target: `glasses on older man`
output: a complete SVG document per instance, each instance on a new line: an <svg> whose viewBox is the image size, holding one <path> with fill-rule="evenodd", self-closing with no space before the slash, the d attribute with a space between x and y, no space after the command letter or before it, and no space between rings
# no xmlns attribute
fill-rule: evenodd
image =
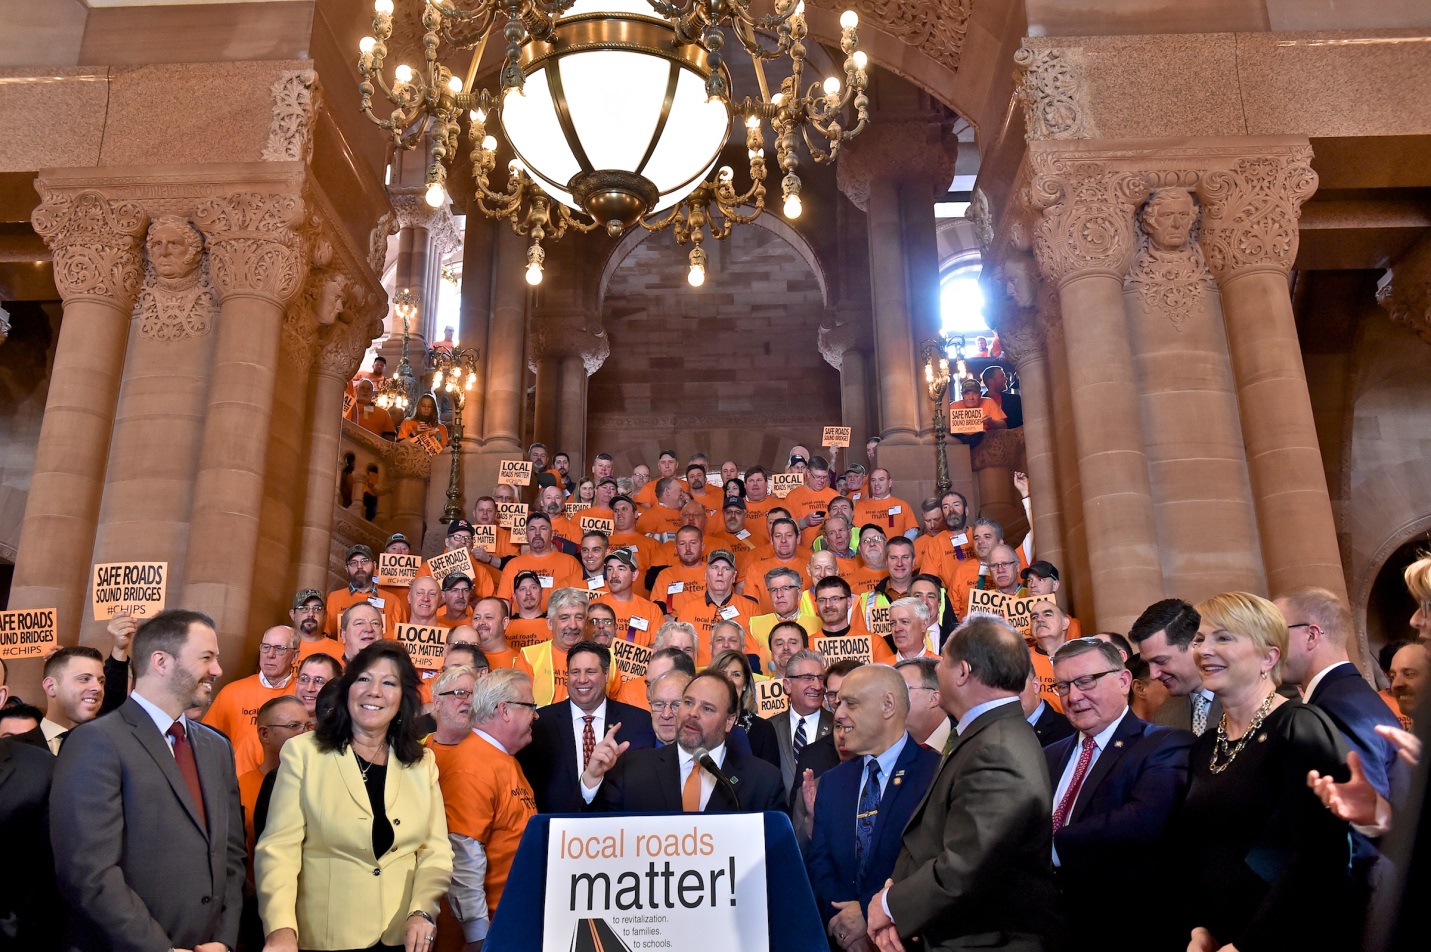
<svg viewBox="0 0 1431 952"><path fill-rule="evenodd" d="M474 692L470 690L462 689L455 689L449 691L437 692L437 696L442 697L455 697L462 700L468 699L473 696Z"/></svg>
<svg viewBox="0 0 1431 952"><path fill-rule="evenodd" d="M258 647L261 654L279 654L294 650L293 648L285 644L262 644Z"/></svg>
<svg viewBox="0 0 1431 952"><path fill-rule="evenodd" d="M1069 694L1072 686L1083 692L1091 691L1100 679L1121 669L1110 669L1099 673L1086 675L1067 681L1055 681L1053 687L1058 695L1065 696Z"/></svg>

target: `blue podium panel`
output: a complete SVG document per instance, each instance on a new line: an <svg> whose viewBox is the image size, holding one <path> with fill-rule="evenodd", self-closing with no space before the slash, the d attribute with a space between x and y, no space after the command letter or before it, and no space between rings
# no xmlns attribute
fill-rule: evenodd
<svg viewBox="0 0 1431 952"><path fill-rule="evenodd" d="M767 925L771 948L786 952L828 952L829 947L791 823L785 814L772 811L763 814L766 873ZM545 897L550 821L556 817L596 818L591 814L542 814L530 819L514 859L512 869L502 895L500 907L484 946L484 952L541 952L543 945ZM620 950L620 941L603 933L605 926L600 920L590 920L589 936L577 935L575 950ZM678 816L682 814L602 814L601 817ZM600 872L601 860L592 860L593 872Z"/></svg>

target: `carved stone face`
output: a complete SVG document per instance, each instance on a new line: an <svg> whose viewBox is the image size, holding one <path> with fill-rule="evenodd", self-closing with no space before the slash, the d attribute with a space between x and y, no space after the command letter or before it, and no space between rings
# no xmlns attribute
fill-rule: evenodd
<svg viewBox="0 0 1431 952"><path fill-rule="evenodd" d="M202 249L200 238L193 228L181 218L167 216L156 220L149 229L146 244L149 257L157 274L165 278L180 278L192 274L197 268Z"/></svg>
<svg viewBox="0 0 1431 952"><path fill-rule="evenodd" d="M1189 192L1181 188L1158 189L1143 208L1141 217L1143 227L1153 248L1162 251L1175 251L1185 246L1197 216L1197 208Z"/></svg>
<svg viewBox="0 0 1431 952"><path fill-rule="evenodd" d="M1035 306L1037 291L1037 281L1034 264L1030 258L1013 258L1004 265L1004 290L1008 297L1021 309Z"/></svg>

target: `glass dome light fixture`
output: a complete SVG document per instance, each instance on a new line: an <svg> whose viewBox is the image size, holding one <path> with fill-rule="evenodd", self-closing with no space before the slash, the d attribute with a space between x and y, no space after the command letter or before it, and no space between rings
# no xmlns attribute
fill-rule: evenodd
<svg viewBox="0 0 1431 952"><path fill-rule="evenodd" d="M832 162L842 144L868 125L867 56L858 49L858 16L849 10L840 17L843 75L808 80L804 0L771 0L764 16L753 12L748 0L374 0L373 34L359 41L361 111L402 149L426 144L429 154L425 199L436 208L446 203L448 170L457 153L462 119L467 119L477 208L490 217L509 219L517 232L531 238L525 279L541 282L544 240L603 228L614 237L637 225L651 231L671 230L679 245L693 242L692 285L704 271L703 235L724 239L733 225L752 222L765 208L764 124L774 132L783 210L790 219L802 213L797 147L802 140L816 163ZM421 4L423 63L385 68L396 3ZM724 55L727 32L748 52L755 66L760 95L735 100ZM500 19L505 50L496 93L473 87L476 69ZM715 167L738 119L745 127L750 186L739 191L730 166ZM786 55L791 69L772 95L763 64ZM465 82L442 62L455 50L475 50ZM504 185L497 182L498 148L510 150ZM372 110L379 94L393 108L385 119ZM505 141L489 133L491 123Z"/></svg>

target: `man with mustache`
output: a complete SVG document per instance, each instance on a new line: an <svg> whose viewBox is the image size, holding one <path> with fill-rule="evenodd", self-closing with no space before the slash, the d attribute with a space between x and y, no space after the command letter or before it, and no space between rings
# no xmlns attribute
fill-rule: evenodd
<svg viewBox="0 0 1431 952"><path fill-rule="evenodd" d="M342 655L341 643L326 634L325 614L326 610L324 597L318 590L309 588L300 591L295 595L290 613L292 626L299 636L297 659L299 665L313 654L324 653L336 659Z"/></svg>
<svg viewBox="0 0 1431 952"><path fill-rule="evenodd" d="M204 722L227 736L233 745L237 773L241 776L258 767L264 761L264 753L259 739L257 721L259 709L270 699L293 694L293 677L297 651L297 636L291 627L276 626L264 631L259 644L259 671L254 675L232 682L221 689L203 718Z"/></svg>

